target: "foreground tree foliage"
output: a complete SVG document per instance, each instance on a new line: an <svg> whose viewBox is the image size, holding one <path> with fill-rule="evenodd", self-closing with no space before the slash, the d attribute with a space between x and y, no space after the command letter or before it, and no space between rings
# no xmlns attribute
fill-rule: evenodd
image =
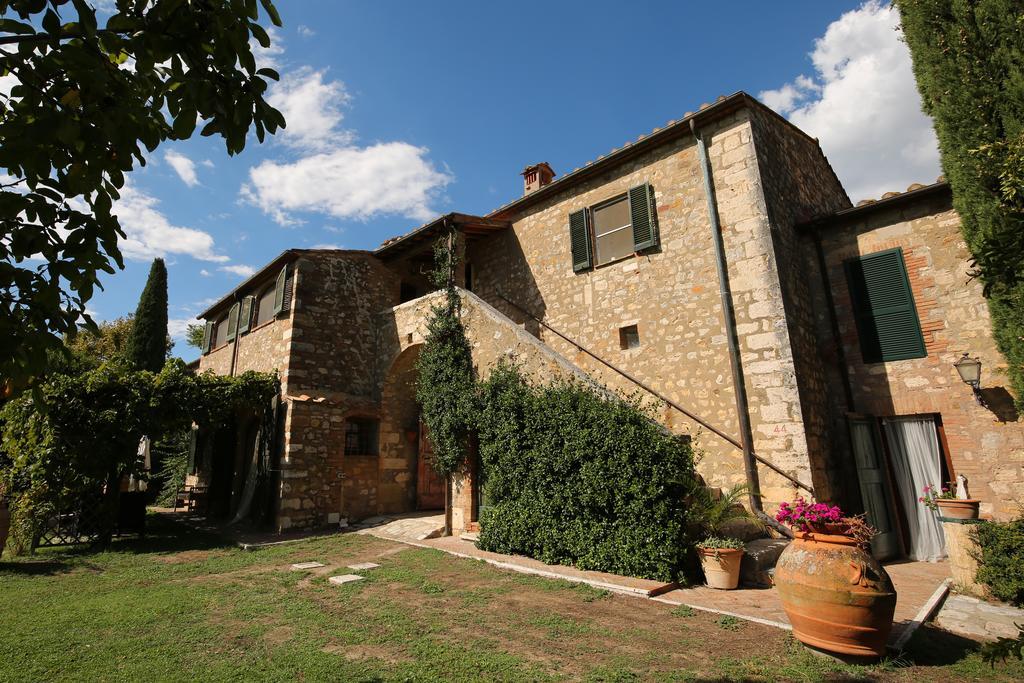
<svg viewBox="0 0 1024 683"><path fill-rule="evenodd" d="M139 300L127 349L128 361L133 369L159 372L167 359L168 317L167 271L163 259L158 258L153 261L147 281Z"/></svg>
<svg viewBox="0 0 1024 683"><path fill-rule="evenodd" d="M925 111L933 118L941 152L943 168L953 190L954 205L962 220L962 230L989 302L996 342L1009 362L1009 377L1019 405L1024 406L1024 8L1019 0L896 0Z"/></svg>
<svg viewBox="0 0 1024 683"><path fill-rule="evenodd" d="M94 499L105 489L109 510L106 521L112 523L119 483L124 476L142 474L137 449L141 437L146 434L155 440L184 431L194 422L202 427L214 428L226 422L240 411L255 411L267 406L280 388L275 374L247 372L235 377L191 373L180 359L169 360L159 373L128 370L123 365L106 364L78 375L52 374L39 384L34 396L27 394L6 403L0 410L0 487L4 490L11 509L16 549L29 550L34 533L62 500Z"/></svg>
<svg viewBox="0 0 1024 683"><path fill-rule="evenodd" d="M281 21L271 0L116 0L116 9L102 26L88 0L0 0L0 72L17 80L9 94L0 94L0 259L0 377L4 378L3 393L8 394L44 372L48 351L62 350L60 335L72 334L80 323L93 324L84 310L103 274L124 266L118 242L125 237L114 208L127 174L163 141L189 139L200 122L203 136L221 135L229 154L241 153L251 128L260 141L284 125L283 116L263 99L269 82L279 77L275 70L257 67L250 40L269 47L267 31L260 25L260 7L278 27Z"/></svg>

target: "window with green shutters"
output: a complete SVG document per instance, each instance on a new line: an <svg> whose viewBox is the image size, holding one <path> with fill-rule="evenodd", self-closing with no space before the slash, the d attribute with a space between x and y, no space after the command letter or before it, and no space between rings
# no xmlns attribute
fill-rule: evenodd
<svg viewBox="0 0 1024 683"><path fill-rule="evenodd" d="M237 337L240 308L240 304L236 302L229 310L227 328L227 341L232 341Z"/></svg>
<svg viewBox="0 0 1024 683"><path fill-rule="evenodd" d="M927 357L927 353L902 251L897 248L846 260L844 264L863 361L869 363Z"/></svg>
<svg viewBox="0 0 1024 683"><path fill-rule="evenodd" d="M241 302L240 312L238 324L238 332L240 335L246 333L250 330L255 300L255 296L244 296Z"/></svg>
<svg viewBox="0 0 1024 683"><path fill-rule="evenodd" d="M657 246L658 237L653 189L647 182L598 204L570 213L569 226L573 271L578 272L609 263Z"/></svg>
<svg viewBox="0 0 1024 683"><path fill-rule="evenodd" d="M214 322L207 321L205 325L203 344L203 352L208 353L213 348L214 336Z"/></svg>

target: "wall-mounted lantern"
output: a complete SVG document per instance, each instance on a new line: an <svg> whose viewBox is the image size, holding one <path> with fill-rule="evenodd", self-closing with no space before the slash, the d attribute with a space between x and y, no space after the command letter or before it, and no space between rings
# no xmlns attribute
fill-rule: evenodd
<svg viewBox="0 0 1024 683"><path fill-rule="evenodd" d="M976 357L969 357L969 353L965 352L962 357L953 364L963 382L971 387L977 402L981 405L985 405L981 395L981 386L980 379L982 362Z"/></svg>

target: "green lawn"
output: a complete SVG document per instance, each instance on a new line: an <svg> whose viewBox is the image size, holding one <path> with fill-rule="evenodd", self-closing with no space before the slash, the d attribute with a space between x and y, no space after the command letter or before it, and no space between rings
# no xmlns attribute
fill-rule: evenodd
<svg viewBox="0 0 1024 683"><path fill-rule="evenodd" d="M153 517L151 537L141 542L117 542L109 552L45 551L32 558L0 562L0 681L101 680L586 680L603 681L744 679L748 680L881 678L891 680L1021 680L1024 670L1017 662L989 669L965 641L936 632L923 632L906 658L870 668L847 667L808 654L783 631L686 609L498 570L482 563L358 535L326 537L249 553ZM381 568L365 572L366 580L340 587L328 584L326 578L361 560L378 562ZM323 573L292 572L289 563L316 559L329 565Z"/></svg>

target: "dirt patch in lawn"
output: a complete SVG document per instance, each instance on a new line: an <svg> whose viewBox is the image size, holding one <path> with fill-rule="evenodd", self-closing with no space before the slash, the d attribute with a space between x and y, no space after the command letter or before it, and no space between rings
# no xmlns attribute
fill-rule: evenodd
<svg viewBox="0 0 1024 683"><path fill-rule="evenodd" d="M412 661L411 658L383 645L347 645L331 644L323 648L324 652L341 656L350 661L359 661L367 659L376 659L391 664L397 664Z"/></svg>
<svg viewBox="0 0 1024 683"><path fill-rule="evenodd" d="M175 564L196 563L205 561L214 555L216 551L206 550L187 550L171 554L161 555L156 558L157 561L164 564Z"/></svg>

